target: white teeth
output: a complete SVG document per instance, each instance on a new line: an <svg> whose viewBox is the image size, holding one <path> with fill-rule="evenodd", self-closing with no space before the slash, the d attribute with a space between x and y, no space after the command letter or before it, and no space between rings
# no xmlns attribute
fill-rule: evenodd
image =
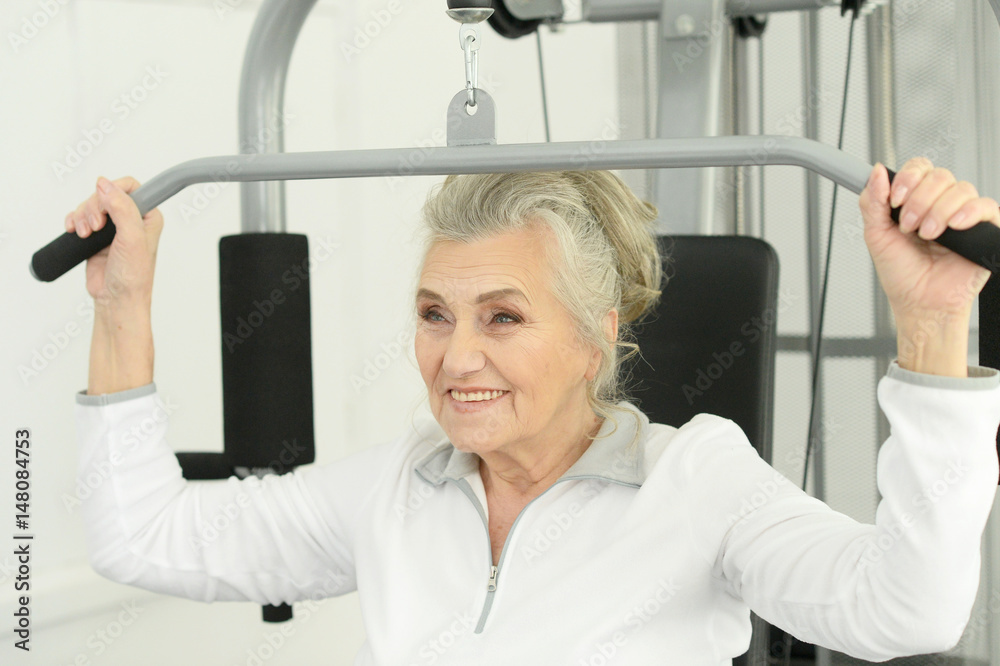
<svg viewBox="0 0 1000 666"><path fill-rule="evenodd" d="M495 390L488 392L464 393L454 390L450 392L454 399L465 402L490 400L498 397L504 393L504 391Z"/></svg>

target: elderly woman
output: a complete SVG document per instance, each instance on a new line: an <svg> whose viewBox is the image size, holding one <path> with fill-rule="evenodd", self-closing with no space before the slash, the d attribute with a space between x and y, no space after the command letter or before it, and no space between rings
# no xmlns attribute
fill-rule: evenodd
<svg viewBox="0 0 1000 666"><path fill-rule="evenodd" d="M734 422L704 413L678 428L651 422L619 392L620 349L636 350L627 326L655 305L662 281L652 222L656 213L608 171L450 176L426 204L427 243L415 292L415 352L432 414L395 439L327 465L300 468L290 474L206 484L186 482L166 437L165 411L154 384L150 310L153 271L162 218L154 209L142 219L127 194L139 183L99 179L96 193L67 217L67 228L85 236L109 213L119 229L112 245L87 262L87 287L97 304L88 389L76 395L82 478L97 465L112 472L83 504L91 565L105 577L155 591L201 600L246 600L270 605L359 591L367 639L356 664L726 664L749 648L751 610L802 639L872 661L954 647L969 619L979 580L981 536L996 492L1000 381L997 371L966 364L971 304L989 272L931 242L947 227L966 228L983 218L1000 225L997 204L919 157L904 165L890 189L886 169L877 164L860 199L867 244L896 318L901 352L879 384L878 397L893 429L878 458L879 505L875 525L860 524L806 494L763 461ZM889 220L890 205L902 205L901 226Z"/></svg>

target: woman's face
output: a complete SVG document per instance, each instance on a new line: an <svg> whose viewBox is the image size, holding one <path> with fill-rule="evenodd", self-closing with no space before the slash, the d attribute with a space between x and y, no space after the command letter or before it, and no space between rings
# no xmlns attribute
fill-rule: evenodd
<svg viewBox="0 0 1000 666"><path fill-rule="evenodd" d="M582 417L593 416L586 400L587 381L593 378L599 363L599 351L586 348L577 340L569 314L550 292L551 271L544 254L544 243L551 231L537 227L467 244L450 241L437 242L428 253L419 282L416 303L415 355L428 391L431 410L456 449L480 453L544 444L561 433L567 436L579 430Z"/></svg>

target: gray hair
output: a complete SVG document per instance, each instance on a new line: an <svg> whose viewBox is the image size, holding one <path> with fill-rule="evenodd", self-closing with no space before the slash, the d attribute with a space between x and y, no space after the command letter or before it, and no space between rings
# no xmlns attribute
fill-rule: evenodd
<svg viewBox="0 0 1000 666"><path fill-rule="evenodd" d="M422 267L432 245L445 239L467 243L540 225L552 231L556 243L546 243L546 253L554 274L553 293L574 320L578 340L602 353L597 375L588 384L588 403L596 415L608 418L618 425L613 413L623 411L616 403L626 397L620 370L622 363L639 352L631 326L655 306L661 294L662 268L655 232L656 207L638 198L618 176L608 171L561 171L557 172L528 172L448 176L443 183L432 189L423 208L424 238ZM602 320L613 309L618 309L618 328L615 340L607 340Z"/></svg>

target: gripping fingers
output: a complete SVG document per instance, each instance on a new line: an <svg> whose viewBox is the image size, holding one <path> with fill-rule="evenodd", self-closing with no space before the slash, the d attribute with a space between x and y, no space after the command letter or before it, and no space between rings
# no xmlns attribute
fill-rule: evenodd
<svg viewBox="0 0 1000 666"><path fill-rule="evenodd" d="M939 196L921 222L918 233L919 237L927 240L937 238L947 226L952 226L963 223L963 218L958 216L961 209L970 201L975 201L978 197L978 193L975 187L966 181L961 181L953 184Z"/></svg>
<svg viewBox="0 0 1000 666"><path fill-rule="evenodd" d="M85 238L103 227L106 222L105 215L108 214L107 207L103 205L101 201L102 194L99 188L72 212L67 215L64 221L66 232L76 232L79 237ZM126 193L130 193L140 187L140 183L130 175L111 181Z"/></svg>
<svg viewBox="0 0 1000 666"><path fill-rule="evenodd" d="M906 233L919 229L925 218L939 198L951 187L955 184L955 179L951 172L942 168L935 168L925 174L921 181L909 193L903 203L900 218L900 230Z"/></svg>
<svg viewBox="0 0 1000 666"><path fill-rule="evenodd" d="M908 193L914 190L924 177L928 173L933 169L933 165L927 158L918 156L910 159L897 171L891 185L890 196L890 204L892 208L897 208L905 201Z"/></svg>
<svg viewBox="0 0 1000 666"><path fill-rule="evenodd" d="M77 234L82 238L86 238L93 232L93 228L87 216L86 205L85 201L71 214L72 220L72 224Z"/></svg>
<svg viewBox="0 0 1000 666"><path fill-rule="evenodd" d="M964 203L949 220L948 226L955 229L966 229L974 227L982 221L987 221L1000 227L1000 205L995 199L988 197L977 197Z"/></svg>

